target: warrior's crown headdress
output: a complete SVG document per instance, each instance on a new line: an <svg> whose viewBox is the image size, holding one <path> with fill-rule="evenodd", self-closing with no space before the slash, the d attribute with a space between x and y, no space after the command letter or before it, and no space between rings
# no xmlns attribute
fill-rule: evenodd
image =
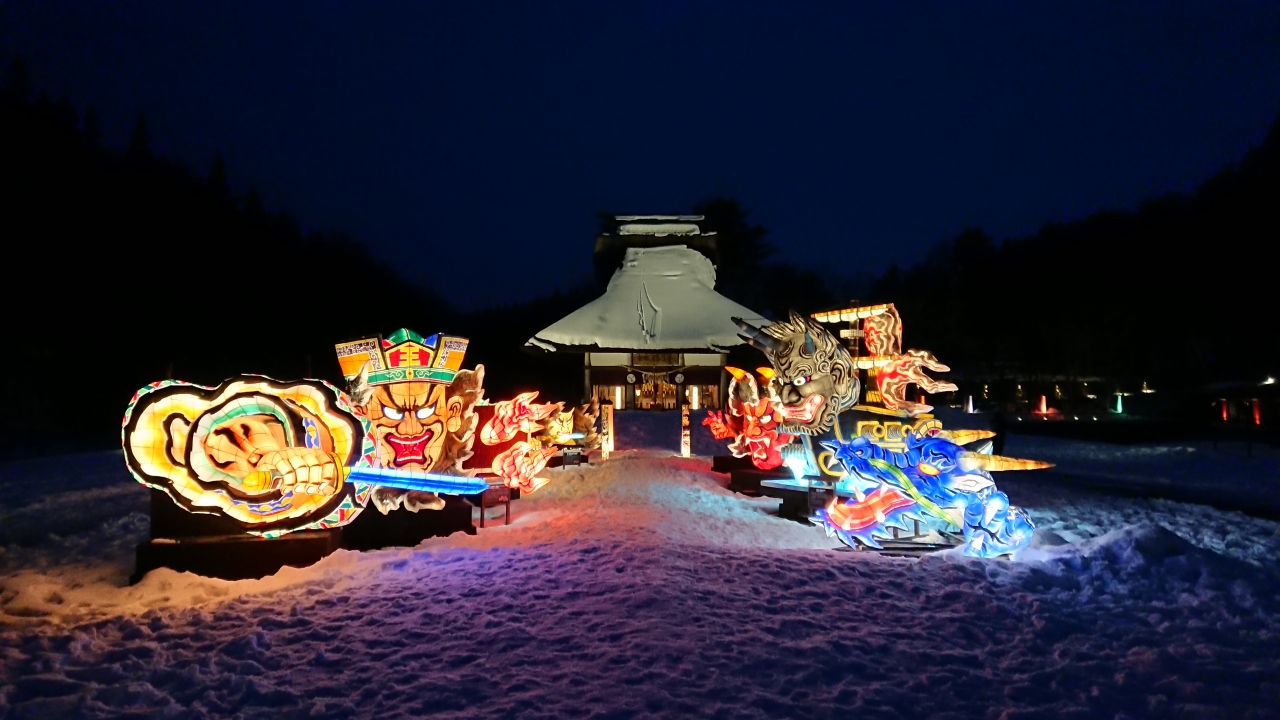
<svg viewBox="0 0 1280 720"><path fill-rule="evenodd" d="M462 365L469 341L461 337L436 334L426 338L406 328L402 328L385 337L366 338L337 344L335 348L343 374L349 383L365 370L369 386L412 381L442 383L452 383Z"/></svg>

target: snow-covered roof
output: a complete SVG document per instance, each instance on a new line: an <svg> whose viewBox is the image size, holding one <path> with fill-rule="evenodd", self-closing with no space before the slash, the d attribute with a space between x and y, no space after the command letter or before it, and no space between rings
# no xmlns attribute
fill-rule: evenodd
<svg viewBox="0 0 1280 720"><path fill-rule="evenodd" d="M536 334L525 345L552 351L559 349L658 350L721 350L743 343L731 318L740 317L754 324L761 325L770 322L757 313L734 302L714 291L715 269L704 255L683 245L629 249L621 266L614 274L604 295Z"/></svg>
<svg viewBox="0 0 1280 720"><path fill-rule="evenodd" d="M701 234L699 225L691 223L669 223L630 223L620 225L617 231L619 235L655 235L659 236L674 235L696 235Z"/></svg>

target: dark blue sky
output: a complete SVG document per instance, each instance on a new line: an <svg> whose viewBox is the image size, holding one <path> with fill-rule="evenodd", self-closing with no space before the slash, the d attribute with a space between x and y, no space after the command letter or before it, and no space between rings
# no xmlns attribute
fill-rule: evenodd
<svg viewBox="0 0 1280 720"><path fill-rule="evenodd" d="M938 240L973 225L1003 237L1196 184L1258 142L1280 109L1280 4L1272 2L1050 3L456 2L64 2L0 0L0 51L23 54L37 83L98 110L109 140L121 144L138 112L146 113L157 148L205 169L220 150L237 187L257 186L270 207L288 209L308 226L349 230L412 279L446 291L465 307L523 298L574 282L588 272L597 210L624 213L681 212L710 195L736 196L793 262L854 274L912 261Z"/></svg>

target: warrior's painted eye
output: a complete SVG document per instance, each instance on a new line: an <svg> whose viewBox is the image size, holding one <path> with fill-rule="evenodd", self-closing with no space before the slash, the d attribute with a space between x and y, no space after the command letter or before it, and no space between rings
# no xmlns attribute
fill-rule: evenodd
<svg viewBox="0 0 1280 720"><path fill-rule="evenodd" d="M428 407L419 408L415 413L415 414L418 419L425 419L429 417L434 414L434 408Z"/></svg>
<svg viewBox="0 0 1280 720"><path fill-rule="evenodd" d="M864 454L863 450L860 449L855 451L855 455L860 457Z"/></svg>
<svg viewBox="0 0 1280 720"><path fill-rule="evenodd" d="M764 414L759 420L764 423L770 423L773 419L771 414Z"/></svg>
<svg viewBox="0 0 1280 720"><path fill-rule="evenodd" d="M798 377L792 380L793 385L798 387L807 384L810 380L810 376L805 376L801 377Z"/></svg>
<svg viewBox="0 0 1280 720"><path fill-rule="evenodd" d="M382 407L382 411L385 416L393 420L401 420L404 416L404 412L401 410L383 405Z"/></svg>

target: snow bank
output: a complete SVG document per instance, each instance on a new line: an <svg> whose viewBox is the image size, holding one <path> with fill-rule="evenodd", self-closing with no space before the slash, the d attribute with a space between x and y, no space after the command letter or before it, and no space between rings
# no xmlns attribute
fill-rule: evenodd
<svg viewBox="0 0 1280 720"><path fill-rule="evenodd" d="M1280 493L1280 465L1275 448L1255 447L1251 458L1243 445L1184 443L1164 445L1118 445L1015 435L1009 438L1004 451L1006 455L1049 460L1058 464L1053 470L1022 473L1003 473L996 479L1015 504L1027 507L1038 528L1056 532L1071 543L1092 538L1114 529L1149 522L1160 525L1201 548L1257 565L1280 566L1280 523L1235 512L1223 512L1206 505L1157 498L1161 493L1218 502L1227 491L1245 493L1238 506L1246 508L1251 497L1263 501ZM1108 488L1121 486L1131 498L1108 494Z"/></svg>

